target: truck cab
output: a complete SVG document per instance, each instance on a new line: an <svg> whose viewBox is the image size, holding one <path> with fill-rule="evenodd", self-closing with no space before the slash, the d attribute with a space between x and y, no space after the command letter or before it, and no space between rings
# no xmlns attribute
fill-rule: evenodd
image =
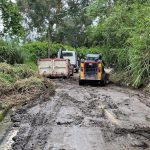
<svg viewBox="0 0 150 150"><path fill-rule="evenodd" d="M69 59L71 64L74 68L74 71L77 72L78 72L79 66L78 68L77 54L75 51L62 51L62 57L65 59Z"/></svg>

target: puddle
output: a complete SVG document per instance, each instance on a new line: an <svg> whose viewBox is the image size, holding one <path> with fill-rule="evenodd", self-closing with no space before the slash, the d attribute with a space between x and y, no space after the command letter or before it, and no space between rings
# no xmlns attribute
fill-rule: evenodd
<svg viewBox="0 0 150 150"><path fill-rule="evenodd" d="M11 145L13 142L12 138L17 135L18 130L17 128L13 128L12 125L11 118L10 120L10 115L12 112L12 110L10 110L2 122L0 122L0 150L11 150Z"/></svg>
<svg viewBox="0 0 150 150"><path fill-rule="evenodd" d="M12 150L11 147L11 146L13 143L13 142L12 138L17 135L18 129L14 128L9 131L9 132L5 137L2 142L0 146L0 150Z"/></svg>

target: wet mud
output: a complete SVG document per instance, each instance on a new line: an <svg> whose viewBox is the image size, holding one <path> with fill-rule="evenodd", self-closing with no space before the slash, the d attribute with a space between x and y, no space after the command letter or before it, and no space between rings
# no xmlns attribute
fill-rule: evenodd
<svg viewBox="0 0 150 150"><path fill-rule="evenodd" d="M98 86L91 86L87 85L83 86L79 86L77 80L55 80L56 92L54 96L45 98L41 96L32 104L25 104L15 113L11 117L14 124L19 130L17 134L13 139L12 150L113 150L141 150L143 149L150 150L150 109L149 105L150 97L140 94L135 91L111 85L108 85L104 87ZM144 100L142 101L143 96Z"/></svg>

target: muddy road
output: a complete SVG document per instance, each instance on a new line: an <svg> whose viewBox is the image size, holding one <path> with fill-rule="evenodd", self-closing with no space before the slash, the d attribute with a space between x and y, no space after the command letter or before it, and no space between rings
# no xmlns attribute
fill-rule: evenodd
<svg viewBox="0 0 150 150"><path fill-rule="evenodd" d="M143 149L150 150L150 108L149 106L150 98L138 92L127 89L109 85L105 87L91 86L86 85L84 86L79 86L77 81L69 80L55 80L56 92L55 96L46 98L41 96L33 105L24 104L12 117L15 126L19 127L19 131L15 137L13 138L14 142L12 145L12 150L113 150L141 150Z"/></svg>

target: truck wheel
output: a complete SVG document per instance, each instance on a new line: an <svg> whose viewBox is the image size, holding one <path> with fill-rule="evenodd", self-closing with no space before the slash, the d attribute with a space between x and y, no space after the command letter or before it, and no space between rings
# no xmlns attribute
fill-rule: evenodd
<svg viewBox="0 0 150 150"><path fill-rule="evenodd" d="M79 79L79 85L84 85L84 81Z"/></svg>
<svg viewBox="0 0 150 150"><path fill-rule="evenodd" d="M79 72L77 68L76 71L77 74Z"/></svg>
<svg viewBox="0 0 150 150"><path fill-rule="evenodd" d="M108 76L105 72L103 75L103 78L101 82L101 85L104 86L106 85Z"/></svg>
<svg viewBox="0 0 150 150"><path fill-rule="evenodd" d="M74 73L73 72L69 75L72 76L73 76Z"/></svg>

